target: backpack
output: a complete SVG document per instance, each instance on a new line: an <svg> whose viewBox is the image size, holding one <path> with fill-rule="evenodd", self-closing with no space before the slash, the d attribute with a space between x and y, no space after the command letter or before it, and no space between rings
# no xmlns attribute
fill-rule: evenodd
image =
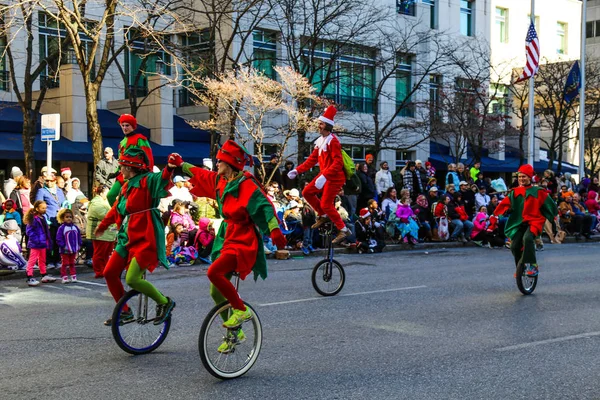
<svg viewBox="0 0 600 400"><path fill-rule="evenodd" d="M343 161L343 169L347 180L351 180L351 179L356 173L356 167L354 162L352 158L343 150L340 152L342 153Z"/></svg>

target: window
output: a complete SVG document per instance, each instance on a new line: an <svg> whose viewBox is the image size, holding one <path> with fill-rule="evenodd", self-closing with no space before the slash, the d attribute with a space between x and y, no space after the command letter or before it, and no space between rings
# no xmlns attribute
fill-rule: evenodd
<svg viewBox="0 0 600 400"><path fill-rule="evenodd" d="M129 98L130 96L141 97L147 96L148 85L147 84L147 76L160 74L171 75L171 60L170 55L161 50L158 45L145 38L143 33L131 28L127 31L127 39L129 48L129 52L125 55L125 71L128 86L125 91L125 98Z"/></svg>
<svg viewBox="0 0 600 400"><path fill-rule="evenodd" d="M350 145L341 146L345 152L350 155L353 160L357 161L361 161L365 160L366 154L374 154L374 149L372 146Z"/></svg>
<svg viewBox="0 0 600 400"><path fill-rule="evenodd" d="M7 42L6 36L4 34L0 36L0 50L1 54L0 59L0 90L4 91L8 91L9 87L9 76L8 72L6 68L6 62L4 54L6 50ZM0 15L0 25L4 28L4 20Z"/></svg>
<svg viewBox="0 0 600 400"><path fill-rule="evenodd" d="M466 36L473 36L473 2L470 0L460 0L460 33Z"/></svg>
<svg viewBox="0 0 600 400"><path fill-rule="evenodd" d="M214 68L215 57L214 56L214 42L210 39L210 30L206 29L200 31L181 36L180 40L187 67L194 75L201 77L206 77ZM178 107L190 106L196 104L198 99L194 93L188 89L192 87L196 90L202 90L203 86L195 80L191 80L185 78L181 80L183 88L179 89L179 98Z"/></svg>
<svg viewBox="0 0 600 400"><path fill-rule="evenodd" d="M567 36L567 24L562 22L557 22L556 38L557 42L557 53L560 54L566 54L567 50L567 42L566 44Z"/></svg>
<svg viewBox="0 0 600 400"><path fill-rule="evenodd" d="M253 32L253 67L271 79L276 79L276 73L273 67L276 65L276 33L262 30L258 30Z"/></svg>
<svg viewBox="0 0 600 400"><path fill-rule="evenodd" d="M594 30L595 26L595 22L593 21L590 21L586 22L586 38L590 38L595 37L595 32Z"/></svg>
<svg viewBox="0 0 600 400"><path fill-rule="evenodd" d="M500 7L496 7L496 15L495 19L496 25L496 33L498 37L500 43L508 43L508 32L507 28L508 16L508 10Z"/></svg>
<svg viewBox="0 0 600 400"><path fill-rule="evenodd" d="M281 150L280 145L278 144L274 144L262 143L262 153L258 150L260 146L256 143L255 142L254 149L254 153L255 155L262 154L262 157L263 162L267 162L270 160L270 156L273 154L280 154Z"/></svg>
<svg viewBox="0 0 600 400"><path fill-rule="evenodd" d="M506 85L500 84L490 84L490 99L491 97L489 112L495 115L507 115L507 107L508 89Z"/></svg>
<svg viewBox="0 0 600 400"><path fill-rule="evenodd" d="M375 53L372 49L357 45L353 45L348 48L336 48L333 42L320 42L312 56L308 50L304 51L302 63L310 64L311 72L317 93L323 92L323 96L333 100L343 107L344 111L367 113L377 112L373 106L375 87Z"/></svg>
<svg viewBox="0 0 600 400"><path fill-rule="evenodd" d="M396 0L397 12L400 14L411 16L415 16L416 14L415 0Z"/></svg>
<svg viewBox="0 0 600 400"><path fill-rule="evenodd" d="M407 161L414 161L416 158L416 153L413 151L396 150L395 153L396 163L396 167L403 167L405 166Z"/></svg>
<svg viewBox="0 0 600 400"><path fill-rule="evenodd" d="M430 28L432 29L436 29L438 28L437 21L437 16L436 1L438 0L422 0L423 3L430 6Z"/></svg>
<svg viewBox="0 0 600 400"><path fill-rule="evenodd" d="M411 102L412 82L412 64L413 56L402 54L397 56L398 60L396 72L396 103L398 110L398 116L405 117L414 117L414 106Z"/></svg>
<svg viewBox="0 0 600 400"><path fill-rule="evenodd" d="M477 115L477 89L479 85L476 80L461 78L456 78L455 84L454 109L451 115L455 122L471 124L476 123Z"/></svg>
<svg viewBox="0 0 600 400"><path fill-rule="evenodd" d="M441 121L442 114L441 107L441 93L443 81L443 77L441 75L432 74L430 77L429 89L430 93L430 117L432 121Z"/></svg>

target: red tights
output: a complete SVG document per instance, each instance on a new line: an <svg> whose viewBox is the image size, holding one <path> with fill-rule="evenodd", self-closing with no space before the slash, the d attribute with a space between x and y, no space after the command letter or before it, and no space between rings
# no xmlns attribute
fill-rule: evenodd
<svg viewBox="0 0 600 400"><path fill-rule="evenodd" d="M210 281L227 300L234 309L245 310L246 308L237 291L226 275L231 274L235 269L237 262L236 256L229 254L222 254L212 263L207 272L207 276Z"/></svg>

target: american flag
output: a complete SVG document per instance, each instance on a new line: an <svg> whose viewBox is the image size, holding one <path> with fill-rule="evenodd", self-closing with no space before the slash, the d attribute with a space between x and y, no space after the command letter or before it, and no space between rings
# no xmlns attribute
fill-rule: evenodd
<svg viewBox="0 0 600 400"><path fill-rule="evenodd" d="M530 24L526 38L526 64L521 75L517 81L518 82L525 80L535 75L539 68L540 50L539 40L535 30L535 27L533 21Z"/></svg>

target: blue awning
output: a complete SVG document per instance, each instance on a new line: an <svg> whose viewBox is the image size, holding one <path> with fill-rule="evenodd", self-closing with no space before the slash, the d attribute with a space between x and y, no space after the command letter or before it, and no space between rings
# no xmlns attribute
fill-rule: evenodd
<svg viewBox="0 0 600 400"><path fill-rule="evenodd" d="M184 118L174 115L173 127L174 131L174 141L180 141L201 142L210 143L210 132L203 130L194 128L190 125L187 122Z"/></svg>

